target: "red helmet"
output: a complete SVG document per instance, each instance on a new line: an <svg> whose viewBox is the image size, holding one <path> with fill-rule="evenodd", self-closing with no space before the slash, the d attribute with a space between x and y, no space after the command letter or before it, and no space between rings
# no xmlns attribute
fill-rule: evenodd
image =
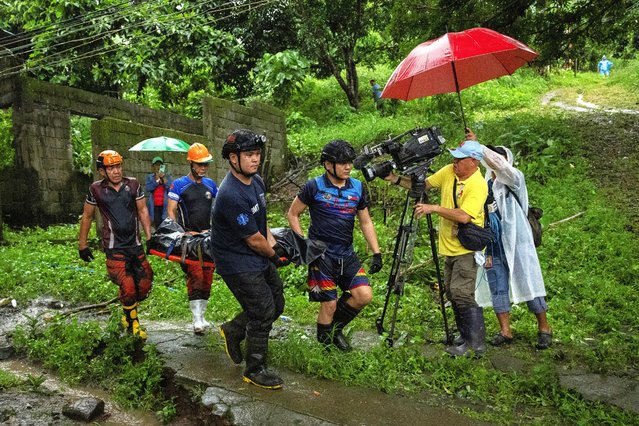
<svg viewBox="0 0 639 426"><path fill-rule="evenodd" d="M207 163L212 161L212 157L209 152L207 148L202 144L198 143L193 143L188 151L187 158L188 161L192 161L198 163Z"/></svg>
<svg viewBox="0 0 639 426"><path fill-rule="evenodd" d="M103 168L110 166L119 165L123 163L123 159L121 155L117 152L113 150L105 150L100 153L97 158L96 162L96 166L98 169Z"/></svg>

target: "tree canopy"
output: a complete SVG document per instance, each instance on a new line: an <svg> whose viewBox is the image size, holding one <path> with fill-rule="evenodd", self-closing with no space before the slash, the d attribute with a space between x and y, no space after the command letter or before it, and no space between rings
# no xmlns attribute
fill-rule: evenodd
<svg viewBox="0 0 639 426"><path fill-rule="evenodd" d="M0 77L22 74L95 92L170 107L187 105L198 92L239 99L257 95L281 103L281 95L292 88L255 90L254 84L264 84L264 80L250 77L255 73L266 76L284 72L299 81L300 61L290 61L292 70L282 71L288 61L273 60L282 52L300 52L316 76L333 76L353 109L360 107L358 66L398 62L416 45L450 31L459 31L477 26L487 27L519 39L541 53L536 63L542 65L593 60L603 52L612 55L633 55L639 44L637 30L639 4L632 0L490 0L486 1L432 0L365 1L355 0L241 0L230 2L218 0L158 0L150 1L92 0L5 0L0 6ZM281 79L283 85L291 85L291 80Z"/></svg>

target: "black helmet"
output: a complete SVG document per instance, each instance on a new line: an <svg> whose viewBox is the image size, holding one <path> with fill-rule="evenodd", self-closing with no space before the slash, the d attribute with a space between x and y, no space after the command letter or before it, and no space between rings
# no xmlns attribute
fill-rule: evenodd
<svg viewBox="0 0 639 426"><path fill-rule="evenodd" d="M237 153L244 151L250 151L256 149L262 149L267 139L265 136L246 129L239 129L228 135L222 149L222 156L225 160L229 158L229 154L234 152Z"/></svg>
<svg viewBox="0 0 639 426"><path fill-rule="evenodd" d="M320 159L320 163L327 161L335 163L344 163L353 162L356 156L355 151L348 141L336 139L338 140L333 140L326 144L322 150Z"/></svg>

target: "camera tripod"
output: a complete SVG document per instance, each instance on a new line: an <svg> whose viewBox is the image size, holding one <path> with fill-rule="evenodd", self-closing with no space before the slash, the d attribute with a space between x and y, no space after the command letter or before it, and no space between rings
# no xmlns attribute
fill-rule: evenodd
<svg viewBox="0 0 639 426"><path fill-rule="evenodd" d="M381 335L385 334L384 322L388 309L391 295L395 293L395 298L388 336L386 340L389 347L393 347L396 320L400 299L404 292L406 273L412 262L414 245L418 229L418 223L415 219L414 204L428 201L427 195L424 191L425 175L423 174L411 175L411 189L407 193L401 217L401 221L396 238L391 269L387 283L387 291L382 314L376 321L377 332ZM445 292L435 242L435 234L431 214L426 215L433 262L435 266L436 274L439 290L440 305L443 318L447 344L452 344L453 337L449 329L445 306L444 293ZM410 207L411 213L407 213Z"/></svg>

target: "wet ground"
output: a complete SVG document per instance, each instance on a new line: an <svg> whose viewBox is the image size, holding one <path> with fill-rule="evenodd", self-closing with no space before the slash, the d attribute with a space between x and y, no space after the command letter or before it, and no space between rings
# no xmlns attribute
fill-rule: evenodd
<svg viewBox="0 0 639 426"><path fill-rule="evenodd" d="M429 424L445 426L482 424L456 413L443 405L444 400L433 395L424 394L416 398L404 398L365 388L349 387L337 382L312 378L282 369L277 369L285 383L283 390L269 391L244 383L241 378L243 367L234 365L223 351L213 351L207 347L206 341L190 332L188 325L179 323L150 323L147 327L149 334L149 343L154 343L166 361L166 366L175 372L174 382L188 388L204 390L201 400L210 410L235 425L280 425L284 424L317 425L339 424L346 425L402 425ZM366 344L365 336L355 336L355 345Z"/></svg>
<svg viewBox="0 0 639 426"><path fill-rule="evenodd" d="M343 424L348 425L463 425L480 424L459 414L448 407L458 403L446 398L425 394L412 398L393 396L368 389L348 387L335 382L310 378L285 370L278 370L286 382L282 391L264 391L241 381L242 367L233 365L221 350L212 350L202 338L194 336L186 323L144 323L148 325L149 342L157 345L172 375L171 386L175 395L193 403L193 411L183 413L172 423L182 425L197 424L278 425L290 424L309 425ZM0 391L0 424L17 425L57 425L82 424L62 416L62 407L71 400L83 396L95 396L105 401L105 413L96 422L107 425L155 425L161 422L151 413L123 410L110 400L107 392L97 389L64 386L46 370L13 356L6 335L19 324L26 325L45 310L62 309L59 302L42 299L30 306L0 306L0 368L26 378L31 377L37 385L30 389ZM612 203L621 207L631 216L630 231L639 233L639 203L629 203L626 194L632 194L639 177L639 118L635 112L606 111L577 100L575 105L563 106L552 102L554 95L549 94L545 100L549 106L577 111L573 124L577 132L591 142L584 150L584 157L591 161L591 175L608 195ZM602 376L567 370L561 377L562 386L579 393L586 399L608 403L639 414L639 379ZM503 352L489 354L494 365L524 373L529 366ZM355 337L357 345L364 347L377 341L376 336L358 332Z"/></svg>
<svg viewBox="0 0 639 426"><path fill-rule="evenodd" d="M575 112L566 122L585 141L589 141L582 146L583 155L589 162L589 175L606 195L613 205L626 213L630 220L629 231L639 234L639 203L635 202L629 202L629 194L636 194L636 184L639 180L639 110L634 110L607 108L584 101L581 95L575 99L562 102L553 100L561 97L560 91L553 91L545 95L542 103L547 106Z"/></svg>
<svg viewBox="0 0 639 426"><path fill-rule="evenodd" d="M415 424L460 425L482 424L471 420L445 406L453 401L443 397L425 394L412 398L394 396L370 389L349 387L337 382L311 378L286 370L277 370L285 382L284 389L276 391L263 390L243 382L241 378L243 367L234 365L223 350L221 339L216 332L203 337L194 335L189 322L145 322L149 337L147 344L155 344L165 362L166 373L169 377L169 394L175 396L177 404L183 411L172 424L295 425L411 425ZM62 303L42 298L29 306L0 306L0 368L35 384L31 389L23 387L0 391L0 424L19 425L70 425L83 423L68 419L62 413L64 405L81 397L93 396L105 401L105 414L94 420L100 424L111 425L152 425L161 424L154 414L122 409L110 399L108 392L95 388L63 385L49 370L14 355L7 335L18 325L27 326L33 317L43 319L64 307ZM354 343L360 350L377 343L378 336L360 332L353 336ZM283 336L290 324L281 323L273 334ZM85 314L93 319L106 320L89 312Z"/></svg>

